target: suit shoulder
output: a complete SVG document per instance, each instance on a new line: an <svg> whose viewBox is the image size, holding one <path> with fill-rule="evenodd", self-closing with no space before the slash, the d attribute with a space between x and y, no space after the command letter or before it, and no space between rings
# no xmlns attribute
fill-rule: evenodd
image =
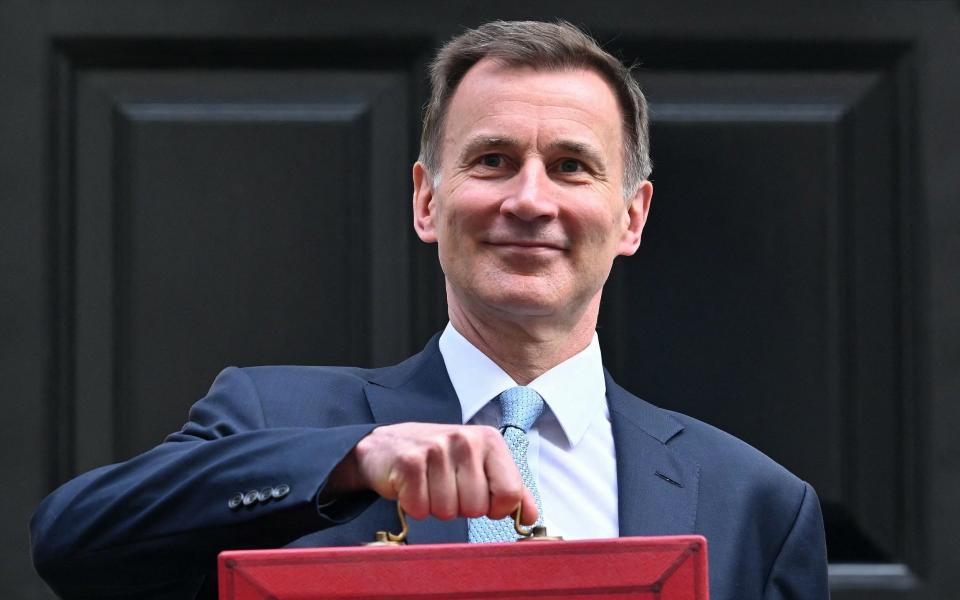
<svg viewBox="0 0 960 600"><path fill-rule="evenodd" d="M269 390L276 387L289 388L296 388L302 386L313 389L319 387L362 387L377 370L354 367L334 366L269 365L263 366L244 367L240 369L260 391Z"/></svg>
<svg viewBox="0 0 960 600"><path fill-rule="evenodd" d="M688 456L693 456L701 465L699 484L700 503L696 520L698 529L711 541L711 562L717 564L725 562L758 565L757 572L765 574L764 587L801 585L793 590L791 597L826 597L826 561L823 522L819 500L812 486L751 445L715 427L685 415L671 413L685 428L669 443ZM734 540L734 544L724 547L720 540Z"/></svg>
<svg viewBox="0 0 960 600"><path fill-rule="evenodd" d="M688 415L662 408L641 399L620 387L608 375L607 383L609 406L611 411L632 422L675 453L696 463L704 473L744 473L756 477L797 485L803 483L783 467L759 450L744 441L709 424Z"/></svg>
<svg viewBox="0 0 960 600"><path fill-rule="evenodd" d="M672 447L692 458L705 467L717 466L727 473L739 471L756 478L793 486L802 486L803 482L787 469L761 451L744 441L714 426L682 413L661 409L681 423L685 429L669 443Z"/></svg>
<svg viewBox="0 0 960 600"><path fill-rule="evenodd" d="M364 388L372 374L378 370L348 367L314 366L258 366L239 368L228 368L221 376L229 374L244 381L246 386L256 397L266 425L274 427L307 425L321 427L336 424L368 422L370 418L365 397Z"/></svg>
<svg viewBox="0 0 960 600"><path fill-rule="evenodd" d="M677 452L697 462L700 466L700 492L703 498L710 498L709 507L703 507L702 518L707 520L724 515L750 514L763 515L762 520L771 531L786 535L811 487L805 482L764 453L740 439L713 426L683 414L665 411L684 425L684 429L669 442L669 446Z"/></svg>
<svg viewBox="0 0 960 600"><path fill-rule="evenodd" d="M311 366L293 365L244 367L239 369L251 382L260 393L268 393L278 389L287 394L302 391L313 394L318 390L359 391L369 382L394 386L399 384L427 368L433 368L437 359L441 360L438 345L439 334L433 337L422 351L407 358L396 364L377 368L366 368L346 366ZM226 372L237 368L231 367Z"/></svg>

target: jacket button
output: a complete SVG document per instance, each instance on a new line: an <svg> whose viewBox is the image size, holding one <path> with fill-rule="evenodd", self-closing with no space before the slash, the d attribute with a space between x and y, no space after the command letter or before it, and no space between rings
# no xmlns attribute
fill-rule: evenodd
<svg viewBox="0 0 960 600"><path fill-rule="evenodd" d="M241 506L243 502L244 498L244 493L238 493L229 499L228 503L228 507L232 510L234 510Z"/></svg>
<svg viewBox="0 0 960 600"><path fill-rule="evenodd" d="M259 491L258 495L258 499L261 503L266 502L272 498L273 488L269 487L265 487Z"/></svg>
<svg viewBox="0 0 960 600"><path fill-rule="evenodd" d="M286 484L282 484L273 488L272 493L272 497L277 500L281 499L287 495L290 491L290 486Z"/></svg>
<svg viewBox="0 0 960 600"><path fill-rule="evenodd" d="M244 495L242 499L242 504L245 506L249 506L257 502L259 497L259 494L258 490L251 490Z"/></svg>

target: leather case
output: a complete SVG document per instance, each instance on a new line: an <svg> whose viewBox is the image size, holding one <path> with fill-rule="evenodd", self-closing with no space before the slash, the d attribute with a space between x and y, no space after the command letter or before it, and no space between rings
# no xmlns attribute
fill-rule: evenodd
<svg viewBox="0 0 960 600"><path fill-rule="evenodd" d="M542 600L584 598L592 600L617 599L708 600L706 539L698 535L572 541L525 541L514 543L429 545L230 551L219 554L220 600L286 600L381 598L395 600L431 600L495 598L499 600L537 599Z"/></svg>

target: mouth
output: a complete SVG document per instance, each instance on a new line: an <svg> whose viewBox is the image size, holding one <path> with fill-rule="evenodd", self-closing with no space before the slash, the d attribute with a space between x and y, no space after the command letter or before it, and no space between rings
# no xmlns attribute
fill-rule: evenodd
<svg viewBox="0 0 960 600"><path fill-rule="evenodd" d="M560 243L547 240L525 240L521 239L517 240L506 239L502 240L493 240L488 242L489 245L507 250L512 250L522 252L551 251L564 251L567 249L566 245Z"/></svg>

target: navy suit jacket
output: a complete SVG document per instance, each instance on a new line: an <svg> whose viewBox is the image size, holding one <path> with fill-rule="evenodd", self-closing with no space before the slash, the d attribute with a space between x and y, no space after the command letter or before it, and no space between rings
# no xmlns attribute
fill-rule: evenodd
<svg viewBox="0 0 960 600"><path fill-rule="evenodd" d="M381 369L325 367L284 367L228 368L219 375L207 396L192 407L187 425L155 448L126 462L96 469L69 481L43 501L31 523L35 567L57 593L66 598L214 598L216 589L215 560L220 549L352 545L370 540L375 530L399 530L394 503L367 492L320 507L317 498L329 474L362 437L378 425L405 422L461 423L461 409L434 338L422 352L398 365ZM623 390L607 375L607 395L616 450L621 536L699 533L708 540L712 600L827 599L825 537L819 504L813 489L749 445L697 420L654 407ZM429 520L410 522L409 543L463 542L468 538L465 519ZM231 499L250 490L286 490L286 494L238 506Z"/></svg>

